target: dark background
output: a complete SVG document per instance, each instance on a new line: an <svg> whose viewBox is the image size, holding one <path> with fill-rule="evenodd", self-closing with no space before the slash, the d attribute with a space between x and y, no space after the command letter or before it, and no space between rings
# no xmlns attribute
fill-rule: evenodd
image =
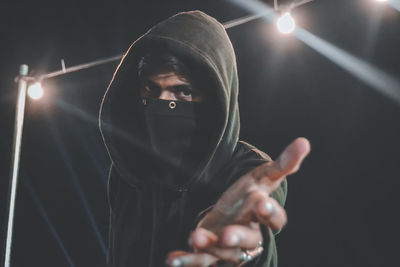
<svg viewBox="0 0 400 267"><path fill-rule="evenodd" d="M237 55L240 82L241 138L255 145L275 158L290 141L299 136L305 136L311 141L312 151L299 173L289 178L289 192L286 207L290 222L277 238L280 266L398 266L399 228L398 210L400 182L399 150L400 146L400 105L357 79L293 37L279 35L272 24L258 20L228 30ZM104 266L107 235L107 220L106 183L109 161L97 127L99 104L116 67L116 63L47 80L44 84L46 96L39 101L27 100L18 195L16 206L12 266ZM1 49L0 92L0 192L1 259L4 254L7 197L17 85L13 81L20 64L27 63L37 74L61 69L60 58L65 59L67 67L121 53L152 25L180 11L199 9L223 22L249 14L244 10L223 0L96 1L72 1L3 1L0 10ZM400 79L400 13L387 5L377 4L371 0L317 0L294 10L294 15L301 26L318 36Z"/></svg>

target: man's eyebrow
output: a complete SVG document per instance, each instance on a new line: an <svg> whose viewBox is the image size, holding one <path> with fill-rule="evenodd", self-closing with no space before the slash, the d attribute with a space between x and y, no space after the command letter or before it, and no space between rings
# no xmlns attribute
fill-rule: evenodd
<svg viewBox="0 0 400 267"><path fill-rule="evenodd" d="M193 91L193 86L192 88L191 84L187 83L189 84L181 84L168 87L166 88L169 90L171 89L176 90L180 89L181 90L185 89L188 90Z"/></svg>
<svg viewBox="0 0 400 267"><path fill-rule="evenodd" d="M161 89L161 87L157 85L157 84L150 80L145 80L144 86L145 84L145 86L148 85L157 89Z"/></svg>

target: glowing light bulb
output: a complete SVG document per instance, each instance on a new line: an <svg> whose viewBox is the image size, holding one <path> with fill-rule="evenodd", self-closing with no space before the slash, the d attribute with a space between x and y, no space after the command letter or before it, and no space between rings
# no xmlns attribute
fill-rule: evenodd
<svg viewBox="0 0 400 267"><path fill-rule="evenodd" d="M43 95L43 89L40 82L38 82L29 86L28 90L28 94L31 98L36 99L38 99L42 97Z"/></svg>
<svg viewBox="0 0 400 267"><path fill-rule="evenodd" d="M296 26L296 24L294 20L289 12L286 12L282 14L277 21L277 24L276 24L279 31L280 32L284 34L288 34L293 32Z"/></svg>

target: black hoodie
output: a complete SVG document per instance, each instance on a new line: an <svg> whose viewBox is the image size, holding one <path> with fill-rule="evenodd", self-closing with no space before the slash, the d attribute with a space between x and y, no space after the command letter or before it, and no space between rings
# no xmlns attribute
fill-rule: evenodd
<svg viewBox="0 0 400 267"><path fill-rule="evenodd" d="M223 26L213 18L199 11L180 13L156 25L131 45L118 67L103 99L100 112L100 129L112 162L109 178L108 193L110 208L110 223L108 264L113 267L148 266L163 266L167 253L173 250L190 250L187 243L190 232L195 228L199 213L215 203L223 192L240 177L255 167L270 160L269 156L246 143L238 140L239 135L238 80L235 54L228 36ZM213 101L206 102L213 114L209 119L212 132L194 168L184 171L181 179L166 179L161 172L157 174L158 166L169 165L167 161L149 152L145 123L143 119L143 108L139 91L140 85L137 68L140 58L148 52L160 50L167 51L182 58L189 59L192 64L204 77L203 86ZM263 228L264 244L264 253L245 266L277 266L277 260L274 234L268 229ZM283 206L286 195L286 180L273 194L273 196ZM147 175L152 172L157 175Z"/></svg>

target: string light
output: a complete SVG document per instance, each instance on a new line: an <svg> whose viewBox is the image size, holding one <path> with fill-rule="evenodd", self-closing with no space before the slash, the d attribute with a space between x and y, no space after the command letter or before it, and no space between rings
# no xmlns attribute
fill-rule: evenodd
<svg viewBox="0 0 400 267"><path fill-rule="evenodd" d="M40 82L36 82L28 87L28 94L31 98L36 100L41 98L43 95L43 89Z"/></svg>
<svg viewBox="0 0 400 267"><path fill-rule="evenodd" d="M285 12L279 17L276 24L279 31L280 32L284 34L288 34L293 32L296 27L296 25L295 21L291 15L290 12Z"/></svg>

